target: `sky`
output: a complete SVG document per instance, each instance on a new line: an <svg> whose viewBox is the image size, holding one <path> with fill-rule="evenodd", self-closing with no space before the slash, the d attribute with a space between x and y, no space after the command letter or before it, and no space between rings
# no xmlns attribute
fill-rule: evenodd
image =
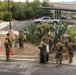
<svg viewBox="0 0 76 75"><path fill-rule="evenodd" d="M76 1L74 0L50 0L50 2L58 2L65 1L65 2ZM18 1L22 2L25 2L27 0L15 0L13 1L20 2ZM32 1L34 0L30 0L28 1Z"/></svg>

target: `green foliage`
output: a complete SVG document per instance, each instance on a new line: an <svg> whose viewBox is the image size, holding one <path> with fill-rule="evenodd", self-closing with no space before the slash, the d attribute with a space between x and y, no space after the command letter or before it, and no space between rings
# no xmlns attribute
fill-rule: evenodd
<svg viewBox="0 0 76 75"><path fill-rule="evenodd" d="M17 10L16 12L15 10L13 17L18 20L24 20L25 16L23 12L19 10Z"/></svg>
<svg viewBox="0 0 76 75"><path fill-rule="evenodd" d="M54 32L55 30L55 34L53 35L55 35L55 39L54 42L56 43L58 39L60 39L63 34L64 34L67 29L67 25L65 24L63 25L57 25L53 28L55 28Z"/></svg>
<svg viewBox="0 0 76 75"><path fill-rule="evenodd" d="M35 43L39 43L40 42L42 37L45 33L49 31L50 28L52 30L54 34L54 39L55 37L54 42L55 44L57 41L57 39L61 38L62 34L63 35L67 28L67 25L52 25L48 24L38 25L40 26L33 24L29 24L31 25L26 26L21 29L25 35L27 39L28 42Z"/></svg>
<svg viewBox="0 0 76 75"><path fill-rule="evenodd" d="M71 36L73 40L76 40L76 29L75 29L71 27L72 28L69 28L67 29L67 33Z"/></svg>
<svg viewBox="0 0 76 75"><path fill-rule="evenodd" d="M12 13L10 11L10 15L8 11L6 11L5 13L4 11L4 16L3 20L9 21L11 17L12 20ZM9 16L10 16L10 17L9 18Z"/></svg>
<svg viewBox="0 0 76 75"><path fill-rule="evenodd" d="M49 24L43 24L44 27L45 25L45 29L49 28L47 29L54 28L54 26Z"/></svg>
<svg viewBox="0 0 76 75"><path fill-rule="evenodd" d="M4 16L4 12L0 12L0 19L2 19L3 21Z"/></svg>
<svg viewBox="0 0 76 75"><path fill-rule="evenodd" d="M24 20L25 18L24 8L25 10L24 5L24 3L19 2L17 3L12 3L12 7L11 10L13 13L13 18L17 19L18 20Z"/></svg>
<svg viewBox="0 0 76 75"><path fill-rule="evenodd" d="M43 24L41 25L37 25L37 30L39 31L41 39L42 37L43 36L47 33L50 31L48 30L54 31L54 26L50 24Z"/></svg>
<svg viewBox="0 0 76 75"><path fill-rule="evenodd" d="M31 6L26 10L25 14L27 18L28 19L29 19L33 18L35 13L33 8Z"/></svg>
<svg viewBox="0 0 76 75"><path fill-rule="evenodd" d="M35 43L41 42L39 41L41 40L40 33L38 33L36 26L37 25L31 24L29 25L26 27L27 26L23 27L22 31L23 31L26 37L28 42Z"/></svg>
<svg viewBox="0 0 76 75"><path fill-rule="evenodd" d="M26 0L26 2L15 2L12 0L10 2L11 9L10 7L11 14L12 12L12 17L15 19L20 20L31 19L38 18L44 16L51 16L52 14L50 10L47 10L47 11L43 9L40 9L37 7L41 5L42 6L52 6L54 5L50 3L46 0L47 1L43 0L41 3L40 0L34 0L33 2L29 2L29 0ZM0 12L4 11L4 12L8 11L8 0L4 0L4 2L0 2ZM4 18L4 20L9 20L6 18ZM44 12L44 13L43 14L43 12Z"/></svg>
<svg viewBox="0 0 76 75"><path fill-rule="evenodd" d="M49 28L52 32L54 29L54 25L50 24L45 24L41 25L44 26L45 30L45 32L49 32Z"/></svg>
<svg viewBox="0 0 76 75"><path fill-rule="evenodd" d="M1 13L3 11L8 11L8 2L0 2L0 7L1 11L0 9Z"/></svg>

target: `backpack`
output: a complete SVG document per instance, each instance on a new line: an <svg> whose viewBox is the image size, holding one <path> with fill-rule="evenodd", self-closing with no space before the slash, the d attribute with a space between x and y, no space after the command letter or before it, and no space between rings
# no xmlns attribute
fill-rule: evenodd
<svg viewBox="0 0 76 75"><path fill-rule="evenodd" d="M10 37L9 39L8 37L8 42L11 43L12 43L13 39Z"/></svg>

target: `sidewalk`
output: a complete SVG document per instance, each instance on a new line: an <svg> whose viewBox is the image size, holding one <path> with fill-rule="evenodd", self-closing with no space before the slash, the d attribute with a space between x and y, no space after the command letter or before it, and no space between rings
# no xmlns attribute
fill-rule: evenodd
<svg viewBox="0 0 76 75"><path fill-rule="evenodd" d="M12 55L11 58L23 59L38 59L40 57L36 55L37 56L31 56L19 55ZM3 58L7 57L4 55L0 55L0 59Z"/></svg>
<svg viewBox="0 0 76 75"><path fill-rule="evenodd" d="M68 63L68 60L63 61L63 64L72 65L76 65L76 57L73 57L73 62L72 63Z"/></svg>
<svg viewBox="0 0 76 75"><path fill-rule="evenodd" d="M15 55L11 56L11 59L14 60L22 60L25 61L23 60L34 61L39 61L39 56L30 56L18 55ZM72 63L68 63L68 60L63 60L62 64L69 65L76 65L76 56L75 58L74 56L73 61ZM0 60L6 60L6 56L4 55L0 55ZM54 61L50 61L48 62L55 63L55 61Z"/></svg>
<svg viewBox="0 0 76 75"><path fill-rule="evenodd" d="M7 34L9 32L7 31L2 30L1 29L0 34ZM15 31L11 30L16 34L18 34L18 31Z"/></svg>
<svg viewBox="0 0 76 75"><path fill-rule="evenodd" d="M9 22L4 22L0 23L0 30L3 29L3 28L8 26L9 24Z"/></svg>

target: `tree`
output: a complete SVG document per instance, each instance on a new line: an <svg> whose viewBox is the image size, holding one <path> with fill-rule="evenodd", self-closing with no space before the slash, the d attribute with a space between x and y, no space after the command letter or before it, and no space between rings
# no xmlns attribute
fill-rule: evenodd
<svg viewBox="0 0 76 75"><path fill-rule="evenodd" d="M0 19L2 19L3 21L4 16L4 12L0 12Z"/></svg>
<svg viewBox="0 0 76 75"><path fill-rule="evenodd" d="M9 12L7 10L4 14L4 16L3 20L8 21L9 21ZM12 13L10 11L10 16L12 20Z"/></svg>
<svg viewBox="0 0 76 75"><path fill-rule="evenodd" d="M52 16L52 14L50 10L45 9L41 9L41 12L42 16ZM45 0L43 0L43 3L42 1L41 6L44 6L49 7L53 5L49 5L51 4Z"/></svg>
<svg viewBox="0 0 76 75"><path fill-rule="evenodd" d="M50 6L48 2L44 1L45 2L41 3L40 0L35 0L32 2L28 2L28 0L27 0L25 4L25 14L27 19L31 18L29 19L33 18L37 18L41 17L45 15L51 15L51 14L50 10L47 10L47 11L43 9L39 9L38 6L42 5L43 6Z"/></svg>
<svg viewBox="0 0 76 75"><path fill-rule="evenodd" d="M43 9L40 9L37 7L41 5L42 6L51 6L53 5L48 2L50 0L43 0L43 2L40 2L40 0L34 0L33 2L29 2L29 0L25 0L27 1L23 3L24 2L15 2L12 0L10 2L10 4L11 8L10 8L12 15L14 19L21 20L30 19L37 18L41 17L45 15L51 15L51 11L49 10L47 10L47 11ZM4 12L8 11L8 0L4 0L4 2L0 2L0 12L2 12L6 13ZM3 13L1 13L1 14L2 14Z"/></svg>
<svg viewBox="0 0 76 75"><path fill-rule="evenodd" d="M15 4L15 6L14 5L12 9L14 9L12 10L13 11L13 17L18 20L24 20L25 19L25 14L24 14L24 3L19 2ZM13 10L15 10L14 12Z"/></svg>

